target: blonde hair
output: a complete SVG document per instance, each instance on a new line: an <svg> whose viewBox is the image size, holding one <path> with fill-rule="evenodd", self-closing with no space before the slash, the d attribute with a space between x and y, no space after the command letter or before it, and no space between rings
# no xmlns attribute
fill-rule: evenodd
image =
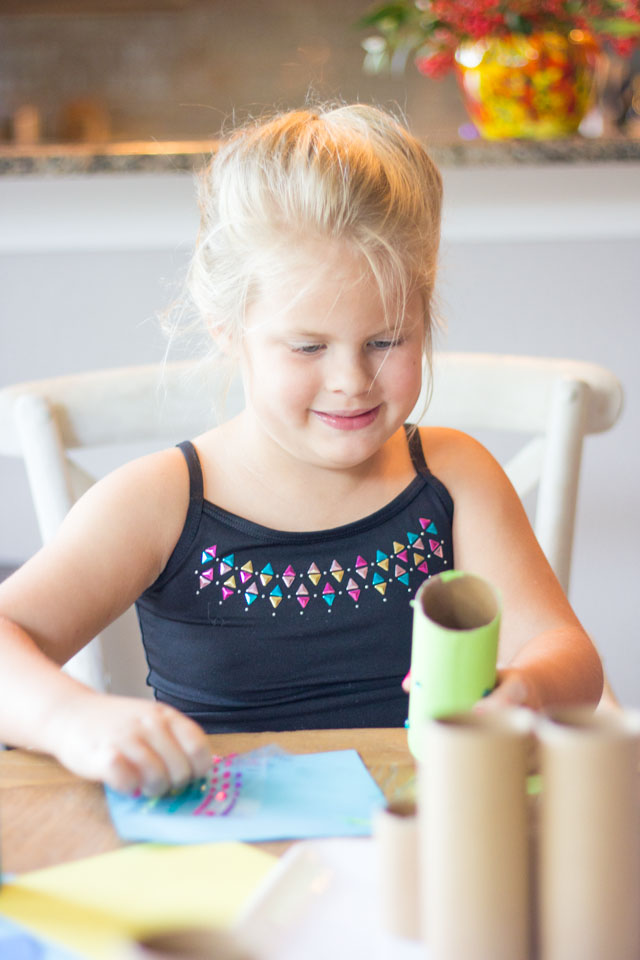
<svg viewBox="0 0 640 960"><path fill-rule="evenodd" d="M432 299L439 241L442 189L441 176L422 144L393 116L380 108L358 104L288 112L250 123L232 133L220 146L201 176L199 192L201 224L188 276L188 287L195 307L211 333L221 333L226 341L236 344L242 333L245 312L260 277L269 269L276 270L304 247L305 241L342 241L360 255L378 286L390 328L401 324L408 298L418 291L424 304L425 355L430 359Z"/></svg>

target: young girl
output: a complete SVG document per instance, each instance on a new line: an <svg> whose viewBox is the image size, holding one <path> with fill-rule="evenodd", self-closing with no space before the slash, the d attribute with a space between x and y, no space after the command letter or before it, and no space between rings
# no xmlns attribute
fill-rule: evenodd
<svg viewBox="0 0 640 960"><path fill-rule="evenodd" d="M218 150L203 178L201 227L190 275L193 297L217 349L239 363L247 402L242 414L180 446L132 462L97 484L72 510L57 537L0 587L2 666L0 677L0 740L52 753L73 771L123 790L157 793L205 773L209 760L204 731L403 725L408 700L401 684L409 668L412 614L409 602L424 578L454 566L483 575L502 592L501 682L484 707L515 703L537 708L554 703L597 702L603 685L600 661L542 554L515 493L495 460L474 440L453 430L406 426L428 368L441 201L441 178L423 147L397 121L376 108L361 105L290 113L239 130ZM62 673L59 666L136 600L156 703L96 693Z"/></svg>

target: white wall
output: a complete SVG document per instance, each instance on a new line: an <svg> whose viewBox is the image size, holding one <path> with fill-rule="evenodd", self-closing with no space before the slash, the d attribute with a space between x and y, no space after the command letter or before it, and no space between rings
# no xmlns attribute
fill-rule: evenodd
<svg viewBox="0 0 640 960"><path fill-rule="evenodd" d="M638 373L638 352L640 348L640 240L606 242L457 244L445 248L441 276L442 308L448 320L448 334L443 341L449 348L571 357L601 363L615 372L625 387L625 408L618 424L609 432L586 439L578 507L570 596L577 613L599 647L615 690L625 703L640 705L640 624L636 602L640 572L640 387Z"/></svg>
<svg viewBox="0 0 640 960"><path fill-rule="evenodd" d="M470 203L482 201L487 210L500 201L500 172L492 174L480 193L469 193L470 175L458 169L449 179L449 229L443 249L440 288L442 311L449 324L441 345L456 349L577 357L608 365L625 383L626 408L620 423L611 433L587 439L580 496L571 595L576 610L602 651L614 687L624 702L640 706L640 660L634 648L640 639L635 597L640 566L637 547L640 531L640 392L636 370L640 338L639 282L640 234L624 225L629 218L616 219L603 209L602 230L593 228L597 218L584 227L559 210L561 195L548 216L542 203L535 241L528 240L512 205L501 208L512 226L498 228L499 216L492 217L483 234L460 227ZM133 236L128 248L118 252L116 239L103 241L90 210L78 213L93 223L90 237L72 229L63 243L54 243L65 231L65 209L50 218L41 195L35 205L44 225L13 252L6 220L0 250L0 384L85 369L158 359L164 347L152 317L167 304L185 260L184 227L196 222L188 177L166 193L167 212L179 207L181 228L156 243L144 230L127 234L126 224L119 224L122 236ZM0 458L0 564L24 560L38 545L38 535L20 463ZM461 178L468 201L455 207ZM535 226L535 199L527 205L526 215ZM585 209L593 197L585 195Z"/></svg>

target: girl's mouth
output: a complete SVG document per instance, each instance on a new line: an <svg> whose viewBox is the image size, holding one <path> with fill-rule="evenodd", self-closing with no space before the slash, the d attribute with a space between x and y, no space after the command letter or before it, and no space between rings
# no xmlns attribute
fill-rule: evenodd
<svg viewBox="0 0 640 960"><path fill-rule="evenodd" d="M378 406L364 410L344 411L323 411L313 410L312 413L320 420L327 425L337 430L350 431L362 429L368 426L375 421L380 410L380 404Z"/></svg>

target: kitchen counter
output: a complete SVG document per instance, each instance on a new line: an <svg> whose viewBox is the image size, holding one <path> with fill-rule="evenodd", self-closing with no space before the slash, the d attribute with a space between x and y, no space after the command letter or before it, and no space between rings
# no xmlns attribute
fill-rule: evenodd
<svg viewBox="0 0 640 960"><path fill-rule="evenodd" d="M117 173L165 173L190 171L202 165L216 146L216 140L189 141L130 141L101 144L83 143L40 144L32 146L0 145L0 176L66 176ZM430 150L436 162L443 167L530 166L605 163L640 162L640 139L617 137L588 139L581 137L544 141L504 141L464 140L435 141L430 144Z"/></svg>
<svg viewBox="0 0 640 960"><path fill-rule="evenodd" d="M11 254L62 251L146 250L190 248L199 226L193 172L202 168L218 143L214 140L113 142L106 144L46 144L30 147L0 146L0 253ZM429 147L443 174L445 192L443 240L461 242L633 239L640 238L640 140L616 136L594 139L578 137L549 141L462 141L440 135Z"/></svg>

